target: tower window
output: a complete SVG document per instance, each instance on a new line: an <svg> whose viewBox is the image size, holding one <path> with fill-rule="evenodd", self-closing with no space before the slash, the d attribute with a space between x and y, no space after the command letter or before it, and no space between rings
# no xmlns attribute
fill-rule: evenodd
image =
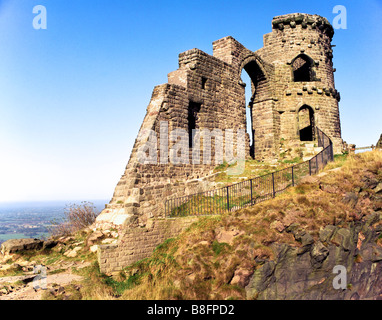
<svg viewBox="0 0 382 320"><path fill-rule="evenodd" d="M202 78L202 88L203 90L206 89L207 78L203 77Z"/></svg>
<svg viewBox="0 0 382 320"><path fill-rule="evenodd" d="M193 146L193 130L198 128L198 121L199 119L198 114L200 110L201 104L190 101L188 109L188 125L189 143L189 147L192 148Z"/></svg>
<svg viewBox="0 0 382 320"><path fill-rule="evenodd" d="M315 75L313 69L313 63L312 59L305 55L299 55L299 56L295 58L292 64L293 72L293 77L295 82L305 82L314 81L315 79Z"/></svg>

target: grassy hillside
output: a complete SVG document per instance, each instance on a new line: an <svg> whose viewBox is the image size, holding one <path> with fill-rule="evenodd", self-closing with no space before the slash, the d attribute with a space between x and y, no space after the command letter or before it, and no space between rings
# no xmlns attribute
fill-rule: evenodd
<svg viewBox="0 0 382 320"><path fill-rule="evenodd" d="M272 244L281 243L300 248L311 238L317 239L322 228L328 225L344 227L355 221L361 220L375 212L382 210L382 151L375 151L357 155L336 157L336 162L331 164L318 177L307 177L303 183L272 200L264 202L253 207L218 216L203 217L179 236L168 240L157 248L151 257L138 262L112 277L107 276L99 273L94 254L79 255L76 259L91 261L92 265L73 271L82 276L84 280L66 287L64 293L75 291L71 299L235 299L246 299L245 287L255 270L262 267L265 262L275 259ZM47 290L42 297L46 299L62 299L65 295ZM49 264L49 252L44 256L38 256L44 263ZM305 231L300 238L293 230L298 229ZM51 259L60 259L55 252ZM377 242L382 247L382 238Z"/></svg>
<svg viewBox="0 0 382 320"><path fill-rule="evenodd" d="M273 200L265 202L254 207L221 216L214 216L202 218L177 238L169 239L155 250L153 256L129 267L113 278L101 277L99 288L103 287L108 294L121 299L246 299L244 287L255 269L260 267L266 261L274 259L274 254L271 248L272 243L285 243L292 246L301 247L306 239L297 237L290 232L296 226L303 229L313 238L317 239L320 229L327 225L333 225L345 227L354 221L360 220L382 208L382 197L375 195L382 190L382 151L375 151L347 157L339 157L336 162L327 168L326 172L334 168L340 168L320 177L309 177L305 182Z"/></svg>

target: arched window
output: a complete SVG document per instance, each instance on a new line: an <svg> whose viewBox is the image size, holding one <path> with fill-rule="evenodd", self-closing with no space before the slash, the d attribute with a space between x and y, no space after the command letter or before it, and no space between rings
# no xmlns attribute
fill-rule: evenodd
<svg viewBox="0 0 382 320"><path fill-rule="evenodd" d="M294 59L292 63L293 74L293 78L294 82L305 82L314 81L315 79L315 74L313 68L313 60L305 54L301 54Z"/></svg>

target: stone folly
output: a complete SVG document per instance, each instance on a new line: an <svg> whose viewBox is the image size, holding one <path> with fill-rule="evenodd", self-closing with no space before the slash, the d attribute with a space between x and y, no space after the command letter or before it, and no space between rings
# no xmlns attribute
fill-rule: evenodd
<svg viewBox="0 0 382 320"><path fill-rule="evenodd" d="M244 152L246 158L253 158L260 161L278 159L280 151L280 141L300 145L302 141L315 141L315 127L319 128L333 141L334 153L341 153L342 146L339 109L340 93L335 89L332 39L334 31L328 20L320 16L296 13L275 17L272 21L272 32L263 36L264 47L256 51L249 50L231 36L213 42L213 56L194 48L179 55L179 68L168 74L168 83L155 87L143 122L124 173L117 185L112 199L97 219L97 227L104 228L117 227L122 228L145 227L153 219L164 218L164 200L195 193L213 187L212 171L217 166L217 145L226 145L228 129L233 133L232 141L233 157L239 153L239 131L246 131L248 121L252 130L244 135ZM199 164L192 163L192 150L186 155L191 160L176 164L170 161L171 154L158 146L165 144L170 149L179 143L183 147L196 147L193 134L195 130L222 131L223 135L213 136L208 154L203 153L203 144L208 143L202 136L198 139L201 160ZM156 151L153 158L161 160L156 163L142 163L139 159L148 149ZM177 138L160 135L164 131L173 132L180 128ZM241 78L243 71L249 75L251 82L247 87ZM245 97L245 90L250 90L252 98L247 106ZM247 119L247 107L251 110Z"/></svg>

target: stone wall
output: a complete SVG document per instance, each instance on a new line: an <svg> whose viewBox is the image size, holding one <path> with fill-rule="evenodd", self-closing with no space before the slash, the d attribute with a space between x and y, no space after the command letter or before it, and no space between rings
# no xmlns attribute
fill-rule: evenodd
<svg viewBox="0 0 382 320"><path fill-rule="evenodd" d="M195 217L186 217L188 218L166 219L152 219L145 227L125 228L120 236L118 244L101 245L98 250L98 260L101 272L107 274L120 271L125 267L130 265L142 259L149 257L157 246L162 243L167 239L178 236L179 234L198 219Z"/></svg>

